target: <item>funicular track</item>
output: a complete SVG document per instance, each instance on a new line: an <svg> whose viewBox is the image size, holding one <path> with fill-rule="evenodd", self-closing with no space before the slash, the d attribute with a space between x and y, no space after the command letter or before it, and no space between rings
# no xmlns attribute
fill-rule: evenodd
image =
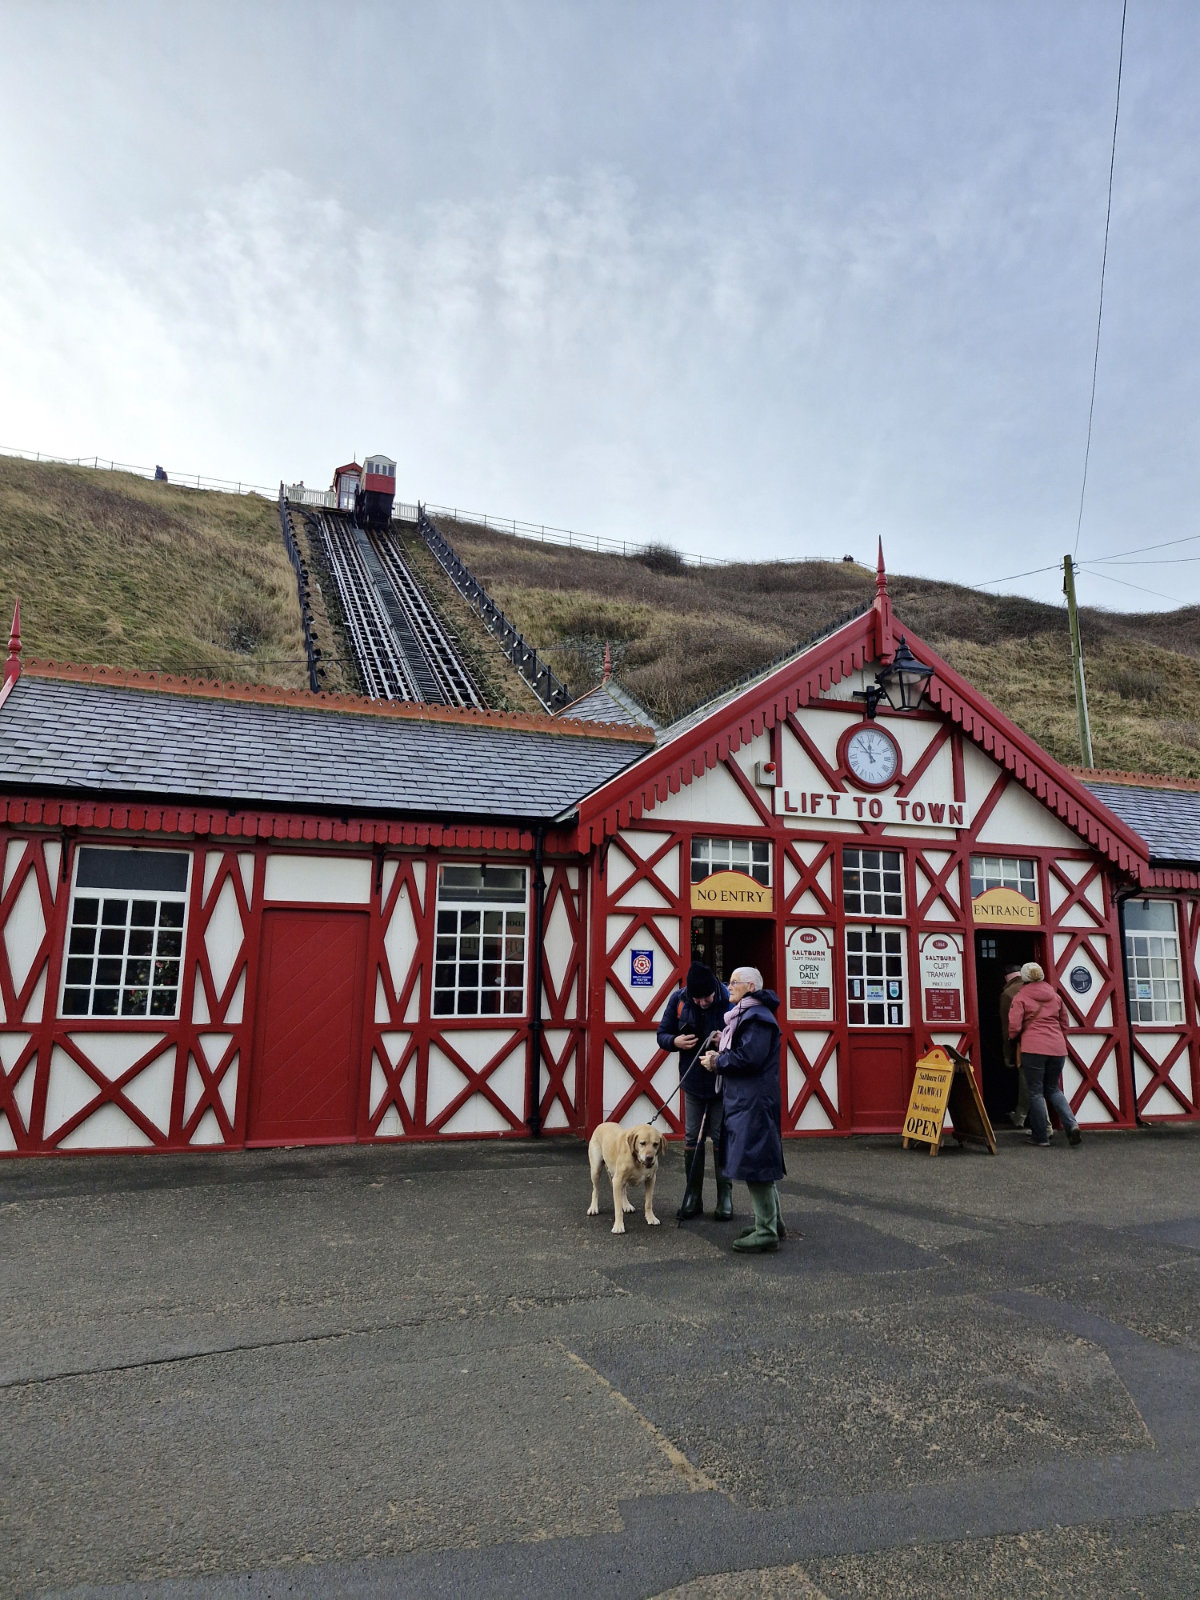
<svg viewBox="0 0 1200 1600"><path fill-rule="evenodd" d="M323 544L338 593L348 632L367 694L372 698L483 708L485 703L459 653L455 636L444 627L390 534L367 534L343 514L304 507L299 508Z"/></svg>
<svg viewBox="0 0 1200 1600"><path fill-rule="evenodd" d="M447 630L430 604L424 589L399 550L394 534L390 532L371 535L371 540L391 584L401 601L413 631L447 705L485 708L485 703L459 652L457 636Z"/></svg>

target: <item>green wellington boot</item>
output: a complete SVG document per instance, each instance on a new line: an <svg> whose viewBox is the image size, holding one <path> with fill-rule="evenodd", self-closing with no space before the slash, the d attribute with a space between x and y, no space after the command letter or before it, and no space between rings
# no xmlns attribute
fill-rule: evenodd
<svg viewBox="0 0 1200 1600"><path fill-rule="evenodd" d="M713 1215L714 1220L721 1221L728 1221L732 1219L733 1212L732 1203L732 1180L723 1176L718 1172L716 1179L717 1197L716 1205Z"/></svg>
<svg viewBox="0 0 1200 1600"><path fill-rule="evenodd" d="M677 1212L677 1219L681 1221L688 1220L699 1214L702 1209L702 1195L705 1161L705 1146L684 1146L685 1171L687 1176L687 1184L682 1202Z"/></svg>
<svg viewBox="0 0 1200 1600"><path fill-rule="evenodd" d="M775 1222L779 1240L783 1241L788 1235L788 1231L783 1221L779 1208L778 1186L771 1185L774 1195ZM756 1231L757 1223L742 1230L736 1237L740 1238L747 1238Z"/></svg>
<svg viewBox="0 0 1200 1600"><path fill-rule="evenodd" d="M732 1248L740 1252L762 1253L777 1250L779 1242L774 1184L747 1183L756 1222L752 1230L733 1241Z"/></svg>

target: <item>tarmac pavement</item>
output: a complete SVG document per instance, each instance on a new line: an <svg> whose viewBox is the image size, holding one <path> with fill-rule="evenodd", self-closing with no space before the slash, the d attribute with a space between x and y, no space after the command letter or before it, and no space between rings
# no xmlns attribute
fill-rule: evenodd
<svg viewBox="0 0 1200 1600"><path fill-rule="evenodd" d="M611 1235L611 1212L589 1219L586 1149L574 1141L351 1147L215 1155L16 1160L0 1165L0 1593L25 1595L191 1597L340 1596L853 1600L968 1595L977 1600L1200 1596L1200 1129L1154 1128L1035 1151L1020 1134L1001 1132L999 1156L948 1148L936 1161L891 1139L789 1142L782 1197L792 1235L774 1256L736 1257L728 1243L749 1218L745 1188L734 1186L738 1222L674 1224L684 1176L677 1146L659 1183L660 1228L647 1228L638 1205L624 1237Z"/></svg>

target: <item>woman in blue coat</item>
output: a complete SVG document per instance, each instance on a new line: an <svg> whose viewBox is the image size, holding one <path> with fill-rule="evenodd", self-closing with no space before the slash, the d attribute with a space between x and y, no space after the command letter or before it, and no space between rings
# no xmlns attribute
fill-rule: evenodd
<svg viewBox="0 0 1200 1600"><path fill-rule="evenodd" d="M720 1049L701 1058L706 1069L719 1074L724 1083L724 1118L719 1162L725 1175L747 1183L755 1219L754 1226L733 1242L733 1249L752 1252L774 1251L786 1233L781 1217L776 1182L785 1174L781 1134L780 1054L781 1033L775 1015L780 1001L774 993L764 988L762 975L756 968L738 967L729 980L730 1010L726 1014Z"/></svg>

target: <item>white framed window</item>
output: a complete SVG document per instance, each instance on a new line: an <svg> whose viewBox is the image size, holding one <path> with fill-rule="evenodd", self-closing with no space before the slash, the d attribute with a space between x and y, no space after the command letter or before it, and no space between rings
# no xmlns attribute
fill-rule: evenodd
<svg viewBox="0 0 1200 1600"><path fill-rule="evenodd" d="M528 871L525 867L447 863L439 868L436 921L433 1003L434 1015L455 1016L522 1015L525 1011L527 932Z"/></svg>
<svg viewBox="0 0 1200 1600"><path fill-rule="evenodd" d="M904 914L903 866L901 853L893 850L849 848L843 850L842 890L844 911L847 915L877 917L898 917Z"/></svg>
<svg viewBox="0 0 1200 1600"><path fill-rule="evenodd" d="M1130 1019L1134 1023L1178 1024L1184 1022L1183 982L1175 902L1164 900L1128 900L1124 909L1127 990Z"/></svg>
<svg viewBox="0 0 1200 1600"><path fill-rule="evenodd" d="M1032 859L992 856L971 856L970 863L971 896L973 900L992 888L1008 888L1016 891L1032 902L1037 903L1037 863Z"/></svg>
<svg viewBox="0 0 1200 1600"><path fill-rule="evenodd" d="M64 1016L174 1018L178 1012L191 855L187 852L83 847L77 849L60 1012Z"/></svg>
<svg viewBox="0 0 1200 1600"><path fill-rule="evenodd" d="M902 1027L907 1026L907 978L904 928L846 928L846 953L847 1019L851 1026Z"/></svg>
<svg viewBox="0 0 1200 1600"><path fill-rule="evenodd" d="M691 883L700 883L715 873L730 870L744 872L766 888L771 886L771 848L770 841L726 838L710 838L694 837L691 848Z"/></svg>

